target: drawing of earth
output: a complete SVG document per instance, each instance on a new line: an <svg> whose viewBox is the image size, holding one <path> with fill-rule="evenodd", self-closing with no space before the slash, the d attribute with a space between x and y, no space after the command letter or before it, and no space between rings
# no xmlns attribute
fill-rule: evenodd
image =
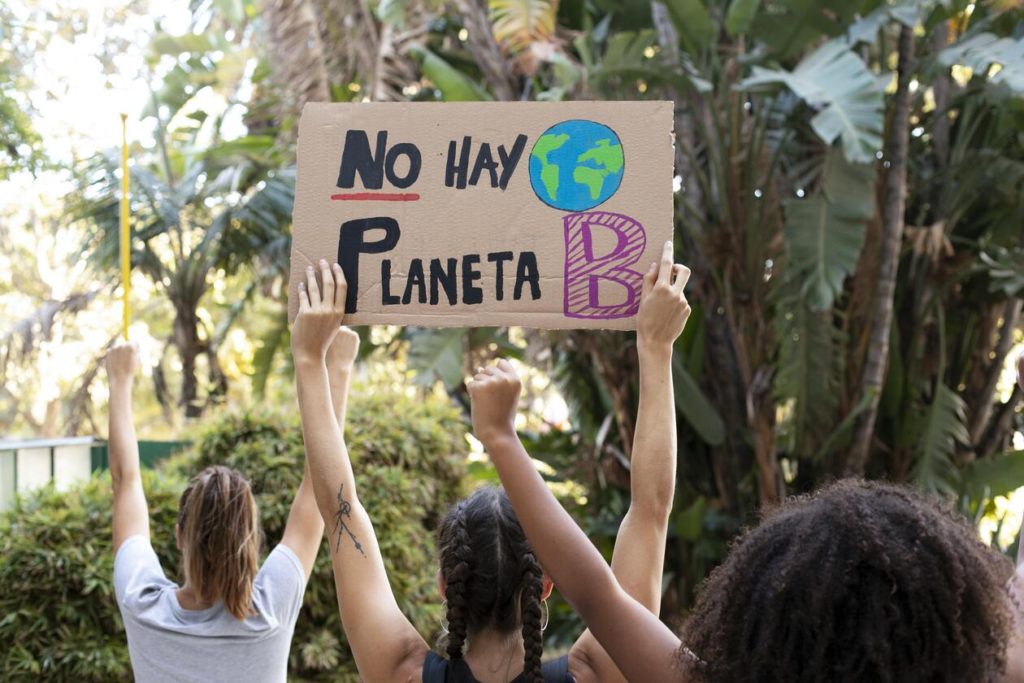
<svg viewBox="0 0 1024 683"><path fill-rule="evenodd" d="M529 160L529 170L532 189L543 202L557 209L576 212L588 210L606 201L617 191L623 177L624 157L621 142L615 132L603 124L585 120L565 120L547 129L535 142Z"/></svg>

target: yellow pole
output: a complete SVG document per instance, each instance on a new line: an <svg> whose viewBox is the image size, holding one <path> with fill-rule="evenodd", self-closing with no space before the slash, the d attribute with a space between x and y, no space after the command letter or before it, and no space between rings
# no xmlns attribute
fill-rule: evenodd
<svg viewBox="0 0 1024 683"><path fill-rule="evenodd" d="M124 341L128 341L129 335L130 309L130 242L129 197L128 150L126 135L126 122L127 114L121 113L122 122L121 189L120 216L120 240L121 274L123 294L123 320L122 324Z"/></svg>

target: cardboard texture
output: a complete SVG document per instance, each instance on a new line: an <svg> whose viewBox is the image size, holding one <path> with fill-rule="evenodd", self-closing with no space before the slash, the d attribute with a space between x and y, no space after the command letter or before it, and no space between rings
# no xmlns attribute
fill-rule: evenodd
<svg viewBox="0 0 1024 683"><path fill-rule="evenodd" d="M672 234L673 108L670 102L420 103L306 104L300 121L289 304L290 320L297 313L296 286L308 265L322 258L341 263L349 283L347 324L394 324L438 327L515 325L539 328L634 329L642 275Z"/></svg>

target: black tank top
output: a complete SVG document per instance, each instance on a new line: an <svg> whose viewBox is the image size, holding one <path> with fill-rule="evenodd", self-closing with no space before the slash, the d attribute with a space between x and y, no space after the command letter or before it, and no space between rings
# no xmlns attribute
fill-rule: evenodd
<svg viewBox="0 0 1024 683"><path fill-rule="evenodd" d="M463 660L458 660L452 663L432 651L427 654L424 664L422 675L422 683L479 683ZM545 683L575 683L574 679L568 672L568 655L563 656L542 665L542 672ZM509 683L524 683L524 678L521 674Z"/></svg>

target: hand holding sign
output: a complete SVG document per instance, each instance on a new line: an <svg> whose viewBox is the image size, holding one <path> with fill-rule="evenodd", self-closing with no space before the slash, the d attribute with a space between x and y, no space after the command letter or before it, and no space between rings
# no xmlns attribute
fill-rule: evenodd
<svg viewBox="0 0 1024 683"><path fill-rule="evenodd" d="M344 315L344 303L348 287L339 264L328 266L327 261L322 258L319 263L319 272L322 285L317 281L316 272L312 266L306 267L306 280L297 284L299 312L292 330L292 344L293 356L296 363L305 362L324 363L327 353L339 331Z"/></svg>
<svg viewBox="0 0 1024 683"><path fill-rule="evenodd" d="M673 251L671 242L665 242L660 262L652 263L644 279L639 312L637 320L637 341L639 351L669 349L681 333L690 314L690 307L683 292L691 271L685 266L673 263Z"/></svg>
<svg viewBox="0 0 1024 683"><path fill-rule="evenodd" d="M291 282L305 279L305 267L320 259L338 260L349 287L344 308L351 322L445 326L518 325L553 328L582 327L633 329L642 294L643 267L672 232L672 103L660 102L576 102L572 103L425 103L307 104L300 128ZM292 301L289 314L296 315L299 302Z"/></svg>

